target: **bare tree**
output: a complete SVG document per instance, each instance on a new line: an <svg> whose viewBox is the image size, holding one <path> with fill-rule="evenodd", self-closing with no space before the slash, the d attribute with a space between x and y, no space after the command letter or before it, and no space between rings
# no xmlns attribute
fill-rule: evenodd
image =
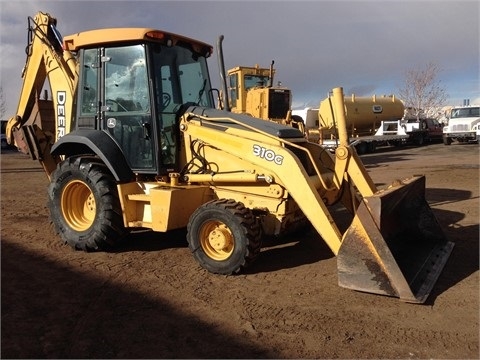
<svg viewBox="0 0 480 360"><path fill-rule="evenodd" d="M429 62L424 68L412 69L408 70L405 75L405 82L403 87L399 88L398 93L399 97L404 101L404 104L407 109L411 109L413 115L419 120L422 114L428 115L435 113L436 109L444 104L448 97L446 91L438 77L440 70L439 66L433 62Z"/></svg>
<svg viewBox="0 0 480 360"><path fill-rule="evenodd" d="M4 119L3 118L6 112L6 103L3 91L3 88L0 84L0 119Z"/></svg>

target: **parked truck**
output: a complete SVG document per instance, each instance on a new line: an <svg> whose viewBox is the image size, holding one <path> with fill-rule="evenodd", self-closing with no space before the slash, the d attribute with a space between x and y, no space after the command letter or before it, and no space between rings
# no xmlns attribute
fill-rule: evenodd
<svg viewBox="0 0 480 360"><path fill-rule="evenodd" d="M442 141L443 131L443 127L437 119L431 118L423 118L419 119L415 118L404 118L401 122L401 126L409 137L407 142L418 146L437 141Z"/></svg>
<svg viewBox="0 0 480 360"><path fill-rule="evenodd" d="M480 141L480 105L468 105L466 106L458 106L452 108L448 117L448 124L443 129L443 143L446 145L451 145L453 141L464 143L472 142L479 143Z"/></svg>
<svg viewBox="0 0 480 360"><path fill-rule="evenodd" d="M180 35L150 28L102 29L83 31L62 38L56 27L56 18L39 12L34 18L29 18L28 52L16 115L9 119L6 133L9 141L42 165L48 178L47 204L58 238L75 249L88 251L109 250L118 246L121 239L136 229L164 232L185 227L188 245L197 263L212 273L237 274L258 260L264 236L276 237L309 222L337 257L338 283L345 288L396 297L407 302L424 303L451 253L453 245L446 237L425 198L425 176L417 176L395 181L387 188L378 190L356 153L348 144L342 88L333 89L332 104L335 108L340 143L334 154L305 139L303 133L295 128L245 115L215 109L207 62L213 48L208 44ZM346 229L337 225L331 209L344 208L351 223ZM47 80L51 87L52 100L39 100L37 94Z"/></svg>

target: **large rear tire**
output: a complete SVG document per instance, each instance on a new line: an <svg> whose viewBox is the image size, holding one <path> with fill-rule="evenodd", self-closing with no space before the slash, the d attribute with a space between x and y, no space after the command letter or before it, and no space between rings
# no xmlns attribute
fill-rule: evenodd
<svg viewBox="0 0 480 360"><path fill-rule="evenodd" d="M105 165L98 160L93 158L71 157L62 162L52 174L50 184L48 188L48 206L55 229L65 243L78 250L90 251L101 250L109 250L128 234L124 226L121 208L115 181Z"/></svg>
<svg viewBox="0 0 480 360"><path fill-rule="evenodd" d="M254 262L260 252L261 246L261 229L258 221L251 211L242 204L233 200L221 199L211 201L198 208L191 216L187 228L187 241L196 261L204 268L213 273L226 274L234 274L240 272Z"/></svg>

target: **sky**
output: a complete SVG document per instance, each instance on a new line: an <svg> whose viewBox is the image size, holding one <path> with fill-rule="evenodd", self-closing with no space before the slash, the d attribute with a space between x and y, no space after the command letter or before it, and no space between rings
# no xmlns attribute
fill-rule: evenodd
<svg viewBox="0 0 480 360"><path fill-rule="evenodd" d="M446 105L461 105L464 99L469 99L471 104L480 103L479 64L479 35L480 1L405 0L401 1L388 0L366 1L361 0L261 1L206 1L202 0L150 1L90 1L0 0L0 81L6 106L6 118L15 115L22 83L21 72L26 60L25 49L27 42L27 16L33 17L39 11L46 12L57 18L57 28L63 36L90 29L116 27L149 27L177 33L209 43L215 47L220 35L224 35L223 48L226 69L239 65L268 67L273 59L276 67L275 82L281 81L282 85L291 89L293 94L293 108L317 107L333 88L342 86L346 95L366 96L395 94L403 86L406 71L423 69L431 61L439 66L438 80L448 94ZM210 74L214 87L221 88L216 52L209 60Z"/></svg>

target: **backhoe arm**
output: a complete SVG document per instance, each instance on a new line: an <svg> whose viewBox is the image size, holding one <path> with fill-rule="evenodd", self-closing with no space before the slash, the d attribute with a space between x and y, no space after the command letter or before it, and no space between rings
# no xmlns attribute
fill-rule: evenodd
<svg viewBox="0 0 480 360"><path fill-rule="evenodd" d="M43 166L48 176L55 169L57 160L50 155L50 149L53 143L60 137L71 131L71 119L76 82L78 77L77 62L72 53L62 48L62 39L56 28L56 19L45 13L38 12L34 19L29 17L29 31L26 63L22 73L23 82L16 115L8 121L6 132L8 142L18 147L20 151L30 155L34 159L38 159ZM47 80L52 91L52 100L40 100L39 95Z"/></svg>

